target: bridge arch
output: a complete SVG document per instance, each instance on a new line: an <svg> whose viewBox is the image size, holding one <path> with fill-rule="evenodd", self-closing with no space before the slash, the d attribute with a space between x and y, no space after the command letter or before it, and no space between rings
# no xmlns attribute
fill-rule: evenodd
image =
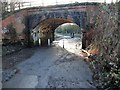
<svg viewBox="0 0 120 90"><path fill-rule="evenodd" d="M78 25L83 28L85 28L86 22L87 24L86 19L87 19L86 16L87 16L86 11L82 11L76 8L77 9L71 10L72 9L68 10L70 9L60 10L48 11L50 10L46 11L42 11L40 12L34 11L29 14L28 19L29 22L28 23L29 29L33 29L34 28L38 25L40 24L38 23L45 21L49 19L57 19L55 18L61 19L65 19L70 20L77 24Z"/></svg>
<svg viewBox="0 0 120 90"><path fill-rule="evenodd" d="M61 25L65 23L75 23L71 20L60 18L55 18L53 19L48 19L41 21L39 25L36 27L37 29L33 29L33 31L34 33L34 30L37 30L37 37L39 37L35 40L41 44L41 46L47 46L48 44L48 39L50 39L51 44L53 40L54 42L55 36L54 38L55 29ZM38 39L40 39L40 43L39 40Z"/></svg>

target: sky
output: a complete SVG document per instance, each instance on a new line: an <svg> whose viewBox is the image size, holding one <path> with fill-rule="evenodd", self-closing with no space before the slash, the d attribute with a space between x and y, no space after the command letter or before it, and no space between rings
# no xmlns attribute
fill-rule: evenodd
<svg viewBox="0 0 120 90"><path fill-rule="evenodd" d="M7 0L10 1L14 1L12 2L16 1L27 2L31 2L31 5L38 6L40 6L45 5L43 6L51 5L55 5L56 3L59 4L64 4L78 2L104 2L105 0ZM116 1L118 0L107 0L106 1L107 3L111 3L111 1L115 2ZM5 0L1 0L3 1Z"/></svg>
<svg viewBox="0 0 120 90"><path fill-rule="evenodd" d="M35 3L33 4L38 4L46 6L49 5L55 5L56 3L59 4L64 4L78 2L104 2L104 0L22 0L25 1L29 1ZM107 3L111 3L111 1L116 2L116 0L106 0Z"/></svg>

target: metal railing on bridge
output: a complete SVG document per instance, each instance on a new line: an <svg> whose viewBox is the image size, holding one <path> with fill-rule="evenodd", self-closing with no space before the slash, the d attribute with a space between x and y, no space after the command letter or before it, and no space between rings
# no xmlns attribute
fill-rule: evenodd
<svg viewBox="0 0 120 90"><path fill-rule="evenodd" d="M0 0L0 4L2 4L0 6L2 6L2 12L9 11L19 10L24 8L31 7L40 6L53 5L66 4L75 3L79 3L92 2L89 0L81 1L77 0L79 1L73 0L64 1L58 0L51 1L43 0L27 0L29 1L25 0ZM113 2L113 0L109 0L112 2ZM119 0L116 0L117 3ZM106 0L103 1L106 2ZM98 3L100 3L99 1Z"/></svg>
<svg viewBox="0 0 120 90"><path fill-rule="evenodd" d="M31 0L33 1L29 0L28 1L26 0L0 0L0 9L2 16L2 18L0 15L0 18L4 19L6 16L10 15L15 12L25 8L38 7L48 6L55 5L70 4L70 5L73 4L80 4L79 0L78 1L77 3L76 0L70 0L62 2L61 2L58 0L54 0L53 2L49 2L46 0L47 1L43 0L38 1L40 0ZM85 2L85 6L87 2L88 4L89 0L87 0L82 3L84 4ZM112 2L113 0L110 1ZM120 0L115 0L118 1ZM90 3L92 3L91 1Z"/></svg>

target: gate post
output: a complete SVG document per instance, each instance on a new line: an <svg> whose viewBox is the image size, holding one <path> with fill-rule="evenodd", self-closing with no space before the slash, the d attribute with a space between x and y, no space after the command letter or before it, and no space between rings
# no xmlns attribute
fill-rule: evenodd
<svg viewBox="0 0 120 90"><path fill-rule="evenodd" d="M50 39L48 39L48 46L50 46Z"/></svg>
<svg viewBox="0 0 120 90"><path fill-rule="evenodd" d="M41 46L41 39L39 37L39 46Z"/></svg>

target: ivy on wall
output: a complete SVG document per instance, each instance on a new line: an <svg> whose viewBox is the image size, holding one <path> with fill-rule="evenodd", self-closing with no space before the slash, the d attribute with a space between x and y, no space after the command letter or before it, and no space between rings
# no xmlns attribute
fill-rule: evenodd
<svg viewBox="0 0 120 90"><path fill-rule="evenodd" d="M97 12L97 16L96 20L95 27L94 26L96 32L92 43L93 45L97 44L95 45L99 46L99 53L96 58L91 61L90 63L92 67L94 74L93 78L94 78L96 85L99 88L107 89L109 90L113 88L119 88L120 90L120 27L118 23L119 17L118 19L119 13L119 11L120 1L118 6L118 4L102 4L97 7L99 7Z"/></svg>

